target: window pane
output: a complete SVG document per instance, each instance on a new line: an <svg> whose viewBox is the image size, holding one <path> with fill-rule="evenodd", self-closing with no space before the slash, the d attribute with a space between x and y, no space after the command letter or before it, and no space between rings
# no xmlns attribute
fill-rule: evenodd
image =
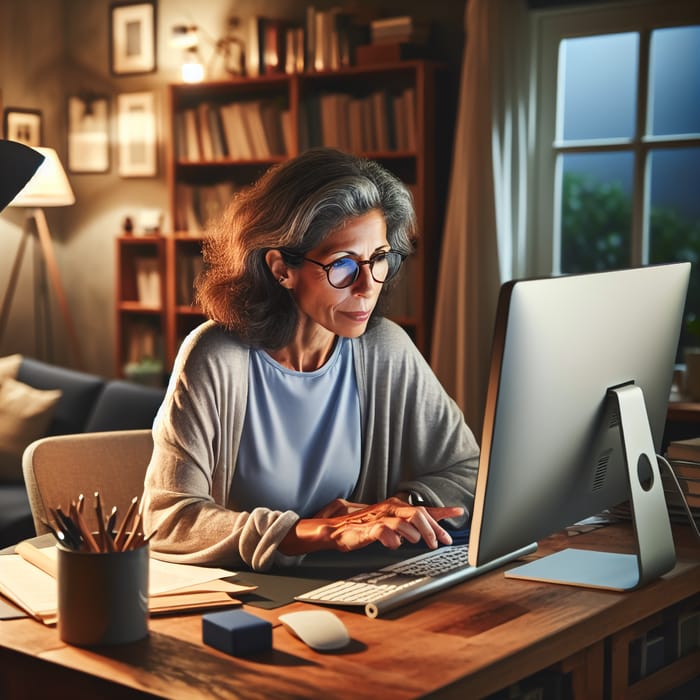
<svg viewBox="0 0 700 700"><path fill-rule="evenodd" d="M649 261L653 263L688 261L692 263L690 283L686 306L686 319L691 313L700 318L700 198L698 194L697 184L700 180L700 148L681 149L657 149L650 154L649 242ZM681 338L681 348L690 341L684 328Z"/></svg>
<svg viewBox="0 0 700 700"><path fill-rule="evenodd" d="M648 130L649 134L658 135L700 133L700 26L660 29L653 31L651 37L650 60L649 120Z"/></svg>
<svg viewBox="0 0 700 700"><path fill-rule="evenodd" d="M635 33L625 33L568 39L561 42L559 60L559 94L560 125L558 138L568 140L623 137L631 138L635 133L639 34Z"/></svg>
<svg viewBox="0 0 700 700"><path fill-rule="evenodd" d="M562 172L561 249L560 266L561 272L588 272L627 267L630 263L631 198L633 176L633 155L629 152L571 154L562 156Z"/></svg>

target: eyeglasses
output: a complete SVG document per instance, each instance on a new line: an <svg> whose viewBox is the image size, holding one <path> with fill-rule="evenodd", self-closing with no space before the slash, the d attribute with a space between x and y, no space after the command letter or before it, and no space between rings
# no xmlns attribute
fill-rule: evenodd
<svg viewBox="0 0 700 700"><path fill-rule="evenodd" d="M397 251L390 250L378 253L367 260L359 260L349 257L342 257L326 264L304 257L302 259L317 265L323 269L326 273L329 284L335 288L340 289L345 288L353 284L359 276L361 266L369 264L370 274L376 283L385 283L395 276L401 266L405 256Z"/></svg>

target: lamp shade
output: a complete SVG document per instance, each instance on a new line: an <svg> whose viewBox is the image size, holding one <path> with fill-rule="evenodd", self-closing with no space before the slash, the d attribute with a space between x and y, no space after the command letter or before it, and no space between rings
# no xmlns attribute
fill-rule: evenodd
<svg viewBox="0 0 700 700"><path fill-rule="evenodd" d="M50 148L36 147L35 150L45 157L44 161L39 167L36 173L9 204L14 207L42 207L65 206L74 204L75 198L66 174L55 150Z"/></svg>
<svg viewBox="0 0 700 700"><path fill-rule="evenodd" d="M44 160L44 156L28 146L22 143L10 140L0 139L0 212L7 206L34 175L41 164Z"/></svg>

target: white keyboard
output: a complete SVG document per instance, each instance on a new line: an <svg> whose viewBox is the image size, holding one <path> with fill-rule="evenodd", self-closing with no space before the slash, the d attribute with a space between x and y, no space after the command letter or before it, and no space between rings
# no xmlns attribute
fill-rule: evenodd
<svg viewBox="0 0 700 700"><path fill-rule="evenodd" d="M344 606L364 606L366 615L373 617L407 603L485 572L535 550L537 546L531 545L482 566L474 567L468 564L468 544L461 544L439 548L382 568L376 571L363 573L324 585L301 595L296 596L296 600L311 603Z"/></svg>

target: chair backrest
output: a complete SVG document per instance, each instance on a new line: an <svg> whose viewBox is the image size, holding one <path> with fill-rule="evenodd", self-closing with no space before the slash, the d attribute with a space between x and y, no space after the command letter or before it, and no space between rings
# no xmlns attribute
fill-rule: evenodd
<svg viewBox="0 0 700 700"><path fill-rule="evenodd" d="M118 508L119 518L124 516L132 499L142 495L145 474L153 449L151 430L129 430L54 436L39 439L27 447L23 455L23 472L37 535L49 532L47 523L51 522L50 509L59 506L67 513L71 502L76 500L81 493L85 495L85 512L89 514L88 523L96 527L94 512L94 492L99 491L105 515L109 514L114 505Z"/></svg>

